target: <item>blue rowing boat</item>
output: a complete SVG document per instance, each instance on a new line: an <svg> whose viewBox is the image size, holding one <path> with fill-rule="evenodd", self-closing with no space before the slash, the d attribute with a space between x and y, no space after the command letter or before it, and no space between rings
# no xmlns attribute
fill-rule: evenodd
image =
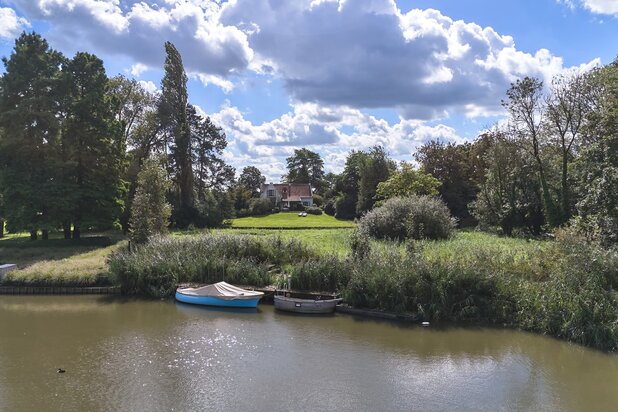
<svg viewBox="0 0 618 412"><path fill-rule="evenodd" d="M186 303L210 306L250 308L256 308L259 301L263 295L263 292L252 291L236 287L225 282L220 282L213 284L197 288L178 288L175 296L178 301Z"/></svg>

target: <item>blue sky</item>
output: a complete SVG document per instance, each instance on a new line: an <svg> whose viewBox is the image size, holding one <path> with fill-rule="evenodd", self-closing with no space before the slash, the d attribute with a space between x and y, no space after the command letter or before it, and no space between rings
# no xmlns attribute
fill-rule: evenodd
<svg viewBox="0 0 618 412"><path fill-rule="evenodd" d="M322 154L328 171L340 171L348 151L383 144L395 159L409 160L418 146L432 139L458 142L474 139L480 131L503 118L500 102L510 82L527 75L539 77L548 84L553 76L572 70L583 70L613 61L618 52L613 46L618 34L618 0L344 0L238 0L222 2L203 0L0 0L0 55L9 56L15 38L23 30L36 30L48 39L52 47L70 56L77 51L89 51L104 59L109 76L120 73L139 80L154 92L160 85L164 55L163 42L170 39L181 51L188 74L190 99L223 128L228 137L227 161L239 169L250 164L258 167L273 181L285 173L285 159L296 148L307 147Z"/></svg>

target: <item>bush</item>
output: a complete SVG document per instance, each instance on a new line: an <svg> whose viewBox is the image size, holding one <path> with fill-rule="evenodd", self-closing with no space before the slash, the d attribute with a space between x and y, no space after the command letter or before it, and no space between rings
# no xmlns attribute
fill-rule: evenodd
<svg viewBox="0 0 618 412"><path fill-rule="evenodd" d="M314 215L320 215L323 213L321 209L317 207L313 206L309 207L307 207L305 211L306 211L306 213Z"/></svg>
<svg viewBox="0 0 618 412"><path fill-rule="evenodd" d="M330 216L335 216L336 211L335 206L335 200L336 199L332 198L325 202L323 209L324 209L324 213L325 213Z"/></svg>
<svg viewBox="0 0 618 412"><path fill-rule="evenodd" d="M381 206L372 210L360 219L359 229L371 236L378 239L390 239L403 240L407 238L418 239L447 239L452 234L455 227L455 222L445 204L440 200L424 196L413 196L405 198L393 198L388 200Z"/></svg>
<svg viewBox="0 0 618 412"><path fill-rule="evenodd" d="M315 194L312 196L313 202L313 204L318 207L319 207L323 206L324 202L324 198L320 195Z"/></svg>
<svg viewBox="0 0 618 412"><path fill-rule="evenodd" d="M253 198L249 200L249 207L250 215L266 215L271 213L273 209L273 205L271 200L267 198Z"/></svg>

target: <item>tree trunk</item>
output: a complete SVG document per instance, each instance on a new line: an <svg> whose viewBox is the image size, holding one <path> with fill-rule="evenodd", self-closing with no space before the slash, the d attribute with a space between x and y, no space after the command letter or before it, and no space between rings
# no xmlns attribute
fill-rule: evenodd
<svg viewBox="0 0 618 412"><path fill-rule="evenodd" d="M38 239L38 235L36 230L32 230L31 232L30 230L30 240L36 240Z"/></svg>
<svg viewBox="0 0 618 412"><path fill-rule="evenodd" d="M4 236L4 220L2 219L0 219L0 238L3 238Z"/></svg>
<svg viewBox="0 0 618 412"><path fill-rule="evenodd" d="M79 227L74 225L73 230L72 238L76 240L80 239L80 229Z"/></svg>
<svg viewBox="0 0 618 412"><path fill-rule="evenodd" d="M66 222L64 222L63 225L63 229L64 239L66 240L70 240L71 238L71 228L70 223Z"/></svg>
<svg viewBox="0 0 618 412"><path fill-rule="evenodd" d="M563 152L562 157L562 178L561 182L562 186L562 202L561 206L562 212L562 223L563 223L569 220L571 216L570 194L568 184L568 152Z"/></svg>
<svg viewBox="0 0 618 412"><path fill-rule="evenodd" d="M49 235L48 230L44 230L46 229L42 230L42 238L43 240L47 240L49 239Z"/></svg>

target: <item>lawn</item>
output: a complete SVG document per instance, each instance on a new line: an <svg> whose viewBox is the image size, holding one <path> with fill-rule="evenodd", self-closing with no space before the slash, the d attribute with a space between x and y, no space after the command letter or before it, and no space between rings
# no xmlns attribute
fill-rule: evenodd
<svg viewBox="0 0 618 412"><path fill-rule="evenodd" d="M242 228L291 229L314 228L351 228L355 227L355 222L348 220L341 220L325 214L319 215L313 215L309 214L303 217L299 216L297 212L282 212L264 216L247 217L231 219L231 228Z"/></svg>
<svg viewBox="0 0 618 412"><path fill-rule="evenodd" d="M50 240L40 240L32 241L27 234L10 235L0 240L0 263L13 263L18 265L19 270L9 273L4 281L8 284L17 284L34 285L47 284L56 286L65 285L77 285L84 286L101 284L106 282L108 269L105 260L112 251L126 243L122 241L122 236L117 233L109 233L86 237L79 240L65 240L60 238L61 233L52 233Z"/></svg>

